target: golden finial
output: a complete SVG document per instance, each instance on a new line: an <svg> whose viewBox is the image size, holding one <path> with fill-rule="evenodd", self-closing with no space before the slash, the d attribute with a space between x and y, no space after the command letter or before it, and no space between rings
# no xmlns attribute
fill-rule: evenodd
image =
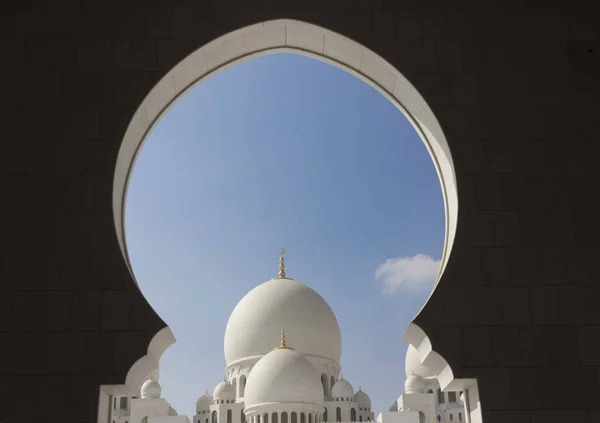
<svg viewBox="0 0 600 423"><path fill-rule="evenodd" d="M280 250L279 267L279 271L278 278L281 279L286 279L285 270L284 256L285 252L285 248L281 248Z"/></svg>
<svg viewBox="0 0 600 423"><path fill-rule="evenodd" d="M281 331L280 341L280 345L276 348L274 349L293 349L286 345L285 332L283 328Z"/></svg>

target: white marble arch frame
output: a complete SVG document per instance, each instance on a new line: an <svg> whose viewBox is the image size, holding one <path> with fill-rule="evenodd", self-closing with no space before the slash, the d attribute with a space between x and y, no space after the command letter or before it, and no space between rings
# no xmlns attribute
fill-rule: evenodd
<svg viewBox="0 0 600 423"><path fill-rule="evenodd" d="M118 154L113 184L113 204L114 222L119 244L132 276L135 280L127 250L124 227L125 201L129 179L137 156L147 136L158 121L178 99L195 86L216 72L250 58L283 51L309 56L341 68L375 88L399 109L411 123L425 144L432 158L441 183L445 210L445 239L440 269L436 281L436 286L446 266L456 233L458 206L458 197L454 167L449 147L442 128L425 100L411 83L396 69L380 56L358 43L342 35L318 26L295 20L280 19L260 23L236 30L216 39L190 54L166 74L153 88L136 111L127 129ZM445 359L431 349L431 343L425 333L412 322L404 335L405 339L418 349L423 364L439 376L442 389L454 389L460 385L466 389L474 384L473 380L454 380L451 369Z"/></svg>
<svg viewBox="0 0 600 423"><path fill-rule="evenodd" d="M132 366L127 373L125 383L120 385L102 385L101 388L106 394L116 396L132 396L139 395L142 384L149 379L158 381L160 373L159 368L159 361L165 351L176 342L176 340L170 328L166 326L154 335L148 346L146 354L138 359Z"/></svg>
<svg viewBox="0 0 600 423"><path fill-rule="evenodd" d="M399 108L413 125L428 149L440 178L445 206L445 241L438 280L446 264L455 235L458 211L456 182L453 163L447 141L437 119L423 98L404 76L381 57L365 47L341 35L318 26L294 20L281 19L253 25L231 32L203 46L189 55L166 74L153 88L136 111L127 129L118 154L113 184L113 204L114 222L119 244L128 265L131 269L125 238L124 223L124 209L128 183L135 160L147 136L161 117L181 96L215 72L249 58L285 51L309 56L341 68L375 88Z"/></svg>

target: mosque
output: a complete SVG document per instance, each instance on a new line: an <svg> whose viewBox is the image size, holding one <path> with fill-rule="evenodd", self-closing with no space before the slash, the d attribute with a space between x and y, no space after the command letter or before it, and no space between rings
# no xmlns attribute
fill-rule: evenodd
<svg viewBox="0 0 600 423"><path fill-rule="evenodd" d="M325 300L313 289L286 276L282 249L279 261L279 276L256 287L243 297L231 314L225 331L224 348L226 364L224 380L217 385L211 395L207 392L198 399L192 423L320 423L324 422L437 423L469 422L464 410L462 392L442 392L435 376L421 364L417 350L410 346L407 352L405 366L406 376L405 391L387 412L380 413L375 420L369 395L360 388L355 392L353 386L341 375L341 331L335 315ZM161 395L157 371L142 385L140 398L115 398L112 402L112 423L190 423L188 417L179 415Z"/></svg>

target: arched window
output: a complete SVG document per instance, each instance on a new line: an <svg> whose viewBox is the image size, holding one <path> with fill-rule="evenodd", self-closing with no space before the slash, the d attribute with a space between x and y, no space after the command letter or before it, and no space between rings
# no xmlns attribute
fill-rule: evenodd
<svg viewBox="0 0 600 423"><path fill-rule="evenodd" d="M261 423L261 417L262 416L258 415L256 417L256 423Z"/></svg>
<svg viewBox="0 0 600 423"><path fill-rule="evenodd" d="M426 419L425 414L421 411L419 411L419 423L426 423Z"/></svg>
<svg viewBox="0 0 600 423"><path fill-rule="evenodd" d="M247 376L243 375L240 377L239 386L239 397L244 397L245 387L246 381L246 377Z"/></svg>
<svg viewBox="0 0 600 423"><path fill-rule="evenodd" d="M209 419L207 417L205 420L205 423L209 423Z"/></svg>
<svg viewBox="0 0 600 423"><path fill-rule="evenodd" d="M450 419L451 423L453 420L453 416L454 415L450 414Z"/></svg>
<svg viewBox="0 0 600 423"><path fill-rule="evenodd" d="M243 408L241 411L240 420L241 423L245 423L245 416Z"/></svg>
<svg viewBox="0 0 600 423"><path fill-rule="evenodd" d="M437 421L440 422L441 422L441 417L439 414L437 417Z"/></svg>
<svg viewBox="0 0 600 423"><path fill-rule="evenodd" d="M229 409L227 411L227 423L232 423L232 411L233 410Z"/></svg>
<svg viewBox="0 0 600 423"><path fill-rule="evenodd" d="M263 423L269 423L269 415L265 413L263 419Z"/></svg>
<svg viewBox="0 0 600 423"><path fill-rule="evenodd" d="M313 417L312 413L309 413L308 416L308 423L313 423Z"/></svg>
<svg viewBox="0 0 600 423"><path fill-rule="evenodd" d="M215 409L212 413L211 419L211 423L218 423L217 416L217 412Z"/></svg>
<svg viewBox="0 0 600 423"><path fill-rule="evenodd" d="M296 412L292 412L291 415L291 423L298 423L297 420L297 414Z"/></svg>
<svg viewBox="0 0 600 423"><path fill-rule="evenodd" d="M356 410L355 408L351 408L351 422L356 422Z"/></svg>
<svg viewBox="0 0 600 423"><path fill-rule="evenodd" d="M286 412L282 412L281 417L281 423L288 423L288 413Z"/></svg>
<svg viewBox="0 0 600 423"><path fill-rule="evenodd" d="M444 394L439 387L437 390L438 403L441 404L445 403L445 398Z"/></svg>
<svg viewBox="0 0 600 423"><path fill-rule="evenodd" d="M323 389L323 393L325 397L329 397L328 379L326 374L322 374L321 376L321 380Z"/></svg>
<svg viewBox="0 0 600 423"><path fill-rule="evenodd" d="M363 415L359 416L359 422L363 422L363 417L361 416Z"/></svg>
<svg viewBox="0 0 600 423"><path fill-rule="evenodd" d="M301 414L300 412L300 423L306 423L306 419L305 414L303 411Z"/></svg>
<svg viewBox="0 0 600 423"><path fill-rule="evenodd" d="M336 409L336 422L340 422L342 421L341 418L341 409L342 408L338 407Z"/></svg>
<svg viewBox="0 0 600 423"><path fill-rule="evenodd" d="M323 421L326 422L328 421L328 411L326 407L325 406L323 417Z"/></svg>
<svg viewBox="0 0 600 423"><path fill-rule="evenodd" d="M271 422L274 423L278 423L278 415L275 411L274 413L273 411L272 416Z"/></svg>
<svg viewBox="0 0 600 423"><path fill-rule="evenodd" d="M459 412L458 417L460 422L462 422L462 414L463 413Z"/></svg>
<svg viewBox="0 0 600 423"><path fill-rule="evenodd" d="M427 392L428 394L432 394L433 392L433 390L432 389L428 389Z"/></svg>

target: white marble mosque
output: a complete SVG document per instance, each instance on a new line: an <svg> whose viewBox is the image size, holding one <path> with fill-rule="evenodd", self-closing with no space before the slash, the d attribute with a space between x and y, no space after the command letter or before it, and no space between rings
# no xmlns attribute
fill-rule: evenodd
<svg viewBox="0 0 600 423"><path fill-rule="evenodd" d="M416 349L409 347L406 355L405 368L406 374L405 391L388 411L379 413L375 419L369 395L359 387L358 392L341 374L341 331L335 315L325 300L313 289L286 276L282 249L278 276L256 287L243 297L232 312L225 331L224 348L226 363L224 380L217 385L211 395L207 392L197 400L193 423L320 423L324 422L439 423L469 422L465 414L462 392L442 392L434 375L421 364ZM157 370L141 388L140 397L120 397L111 399L111 423L190 423L188 416L180 416L161 395Z"/></svg>

